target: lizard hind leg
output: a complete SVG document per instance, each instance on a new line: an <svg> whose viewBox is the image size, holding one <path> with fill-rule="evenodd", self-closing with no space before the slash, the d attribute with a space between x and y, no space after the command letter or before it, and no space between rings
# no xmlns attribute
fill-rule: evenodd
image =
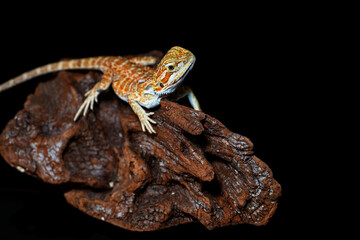
<svg viewBox="0 0 360 240"><path fill-rule="evenodd" d="M74 118L75 122L83 111L83 116L87 116L86 115L90 107L90 110L93 110L94 102L97 102L97 98L101 91L108 89L111 84L112 80L112 71L109 70L105 71L100 82L96 83L94 87L85 94L86 99L84 101L77 112Z"/></svg>

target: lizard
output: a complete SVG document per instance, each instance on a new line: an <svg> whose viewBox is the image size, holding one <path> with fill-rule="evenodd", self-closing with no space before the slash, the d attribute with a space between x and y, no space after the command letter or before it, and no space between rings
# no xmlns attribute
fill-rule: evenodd
<svg viewBox="0 0 360 240"><path fill-rule="evenodd" d="M174 46L164 56L155 69L147 65L155 65L157 58L149 56L125 58L120 56L104 56L58 61L39 67L24 73L0 85L0 92L13 87L16 85L34 78L38 76L53 72L64 70L73 70L82 69L97 70L102 72L102 79L93 86L89 91L85 93L85 99L75 115L74 120L75 122L82 113L84 118L89 110L93 110L94 102L98 101L98 95L102 92L108 89L111 85L116 95L122 100L128 103L140 121L142 131L152 134L156 133L151 124L157 124L150 116L155 112L146 112L143 107L150 109L160 105L160 100L172 94L175 100L187 96L192 106L195 110L201 111L199 102L190 87L186 86L179 87L185 77L192 68L196 59L193 53L179 46Z"/></svg>

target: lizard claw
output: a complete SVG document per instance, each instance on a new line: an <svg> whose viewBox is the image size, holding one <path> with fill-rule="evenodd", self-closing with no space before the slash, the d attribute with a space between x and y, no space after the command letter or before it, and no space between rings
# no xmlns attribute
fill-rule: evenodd
<svg viewBox="0 0 360 240"><path fill-rule="evenodd" d="M97 102L97 97L99 94L99 92L93 89L92 89L85 94L86 98L82 105L80 107L74 118L74 120L75 122L83 111L83 116L87 116L86 115L90 106L91 111L92 109L93 111L94 102Z"/></svg>
<svg viewBox="0 0 360 240"><path fill-rule="evenodd" d="M150 116L154 114L153 112L148 112L150 113L144 113L146 114L141 117L140 118L141 126L144 133L147 130L150 134L154 133L155 135L156 131L153 128L151 124L151 123L156 124L156 122L148 116Z"/></svg>

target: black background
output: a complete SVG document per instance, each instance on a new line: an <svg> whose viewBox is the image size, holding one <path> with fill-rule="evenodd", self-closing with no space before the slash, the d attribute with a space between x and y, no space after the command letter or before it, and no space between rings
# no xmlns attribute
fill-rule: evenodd
<svg viewBox="0 0 360 240"><path fill-rule="evenodd" d="M168 236L190 237L194 233L200 233L202 237L214 236L227 237L227 233L233 236L257 238L268 236L296 236L309 233L318 226L314 211L308 207L310 189L307 184L312 175L312 169L303 169L304 161L309 161L311 146L303 140L309 133L308 124L319 125L313 114L309 100L316 93L314 85L317 76L308 74L316 63L318 51L322 45L320 39L322 22L308 22L311 12L298 11L292 6L285 11L279 6L256 6L250 7L236 6L202 6L197 9L183 6L176 11L172 8L139 11L134 8L118 8L114 7L86 9L69 6L47 6L43 10L28 11L27 6L6 8L2 16L1 83L35 67L64 58L77 58L101 55L117 55L138 54L157 49L165 52L173 46L178 45L191 50L197 58L196 64L185 80L185 84L190 85L199 99L203 111L218 119L231 130L248 137L254 144L255 155L268 164L272 170L275 178L282 185L282 196L279 200L279 206L274 215L266 226L237 225L208 231L200 224L188 224L150 233L137 233L121 229L90 217L67 204L61 192L56 188L17 171L0 159L0 234L6 239L118 239L126 237ZM23 84L0 94L1 113L0 128L4 128L6 124L22 107L27 95L33 92L39 81L47 81L45 76Z"/></svg>

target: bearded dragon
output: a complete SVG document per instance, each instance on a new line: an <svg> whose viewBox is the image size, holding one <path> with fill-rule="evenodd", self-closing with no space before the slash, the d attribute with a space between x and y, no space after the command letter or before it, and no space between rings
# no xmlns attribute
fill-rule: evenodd
<svg viewBox="0 0 360 240"><path fill-rule="evenodd" d="M176 46L170 49L162 59L155 69L148 66L155 64L157 58L148 56L127 58L117 56L103 56L61 61L45 65L24 73L0 85L0 92L38 76L57 71L82 69L97 70L103 73L101 81L95 84L96 85L85 94L85 99L74 117L75 122L81 114L86 115L89 109L93 110L94 103L101 92L109 88L111 85L116 95L121 99L128 102L134 112L138 116L143 132L147 131L151 134L156 133L151 124L157 123L149 117L155 113L145 111L143 107L149 109L159 105L161 99L168 96L176 91L175 100L187 96L193 108L197 110L201 111L200 105L191 88L185 86L178 88L180 84L188 73L192 68L195 62L195 56L190 51L180 47Z"/></svg>

